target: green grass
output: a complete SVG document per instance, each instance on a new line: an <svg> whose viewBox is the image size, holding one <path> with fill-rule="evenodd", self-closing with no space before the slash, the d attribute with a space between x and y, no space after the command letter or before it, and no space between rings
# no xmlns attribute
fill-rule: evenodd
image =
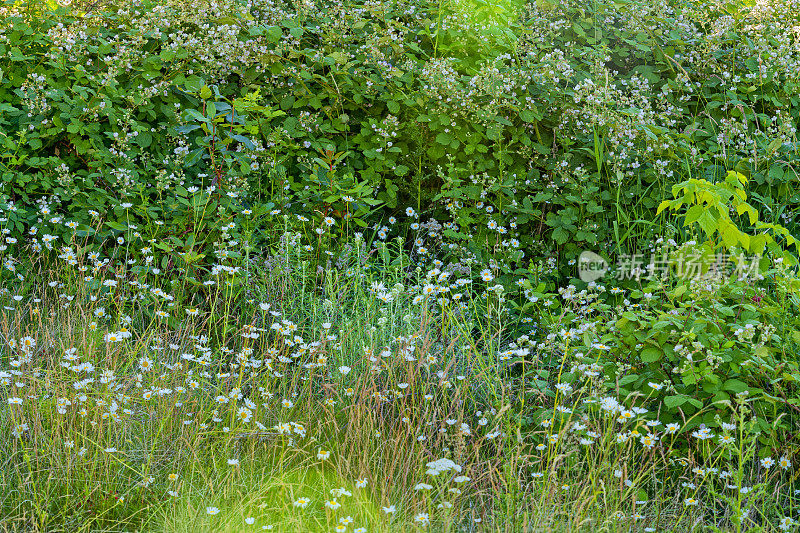
<svg viewBox="0 0 800 533"><path fill-rule="evenodd" d="M248 531L271 525L274 531L332 531L338 525L370 531L415 531L424 526L437 531L643 531L646 526L662 531L775 529L778 518L791 514L793 478L790 470L753 468L757 443L750 435L746 416L738 419L735 447L700 441L687 450L685 438L647 427L644 415L622 423L583 402L611 394L600 381L573 382L572 390L551 389L543 380L561 384L580 358L579 345L532 351L512 365L499 356L530 341L519 335L523 322L502 310L507 304L476 282L463 286L463 297L444 306L415 303L428 285L443 286L444 278L426 268L415 271L390 253L365 265L313 275L298 250L287 250L286 268L268 272L256 264L248 266L251 283L244 295L212 288L207 305L193 317L182 306L164 306L176 321L161 320L132 296L150 291L126 284L107 292L73 274L79 265L31 264L52 276L34 284L21 303L10 298L0 320L0 334L6 341L2 362L23 370L4 384L3 426L2 523L8 531ZM590 314L575 323L563 310L538 326L553 331L590 322ZM736 485L754 488L740 497L723 487L733 481L696 470L710 467L733 472ZM454 461L462 470L431 475L426 464L443 457ZM29 361L7 342L35 338ZM109 343L104 334L120 330L128 315L130 337ZM336 497L342 508L328 509L323 505L339 487L353 494ZM186 301L192 287L172 284L175 301ZM652 449L641 444L648 433L659 437ZM12 429L24 420L28 427L18 438ZM293 505L302 495L311 501L303 510ZM76 359L63 366L69 348L74 348ZM103 371L113 371L114 379L102 384ZM64 286L49 287L47 279L63 280ZM20 397L22 405L8 405L4 399Z"/></svg>

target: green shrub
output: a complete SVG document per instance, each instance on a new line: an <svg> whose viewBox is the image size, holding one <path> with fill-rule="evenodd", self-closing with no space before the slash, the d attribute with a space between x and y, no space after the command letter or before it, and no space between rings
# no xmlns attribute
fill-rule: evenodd
<svg viewBox="0 0 800 533"><path fill-rule="evenodd" d="M791 7L777 6L766 24L756 9L633 2L539 4L431 2L352 6L336 2L291 4L226 0L197 4L146 1L107 6L88 15L62 8L50 11L41 3L4 2L0 48L0 130L3 194L19 208L12 220L18 230L36 222L40 205L57 206L81 224L90 225L89 209L104 211L123 202L151 205L177 187L218 185L250 202L271 201L281 208L317 210L317 224L332 213L359 215L355 219L373 225L412 206L419 214L455 219L450 238L477 256L491 255L501 268L513 269L523 255L558 253L566 261L588 246L615 253L642 247L665 229L652 215L673 184L690 175L718 182L732 168L751 178L753 203L764 221L797 229L791 211L798 203L795 123L799 117L797 53L784 29L794 23ZM328 151L338 155L335 169L318 164ZM560 262L559 278L569 273L566 263Z"/></svg>

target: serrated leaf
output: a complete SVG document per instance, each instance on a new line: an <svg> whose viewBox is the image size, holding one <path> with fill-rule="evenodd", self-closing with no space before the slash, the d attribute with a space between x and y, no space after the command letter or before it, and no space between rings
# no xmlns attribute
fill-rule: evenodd
<svg viewBox="0 0 800 533"><path fill-rule="evenodd" d="M744 382L740 380L736 379L728 379L723 383L722 388L723 390L730 391L737 394L749 389L748 385Z"/></svg>
<svg viewBox="0 0 800 533"><path fill-rule="evenodd" d="M698 217L697 222L706 234L710 236L714 234L718 227L718 222L710 210L707 209Z"/></svg>
<svg viewBox="0 0 800 533"><path fill-rule="evenodd" d="M642 350L640 354L641 360L644 362L654 362L660 360L663 356L663 351L657 348L653 347L647 347Z"/></svg>
<svg viewBox="0 0 800 533"><path fill-rule="evenodd" d="M684 404L688 399L688 397L681 395L672 395L664 398L664 404L670 409L674 409Z"/></svg>
<svg viewBox="0 0 800 533"><path fill-rule="evenodd" d="M449 134L443 132L436 135L436 142L443 145L447 145L451 142L452 138Z"/></svg>
<svg viewBox="0 0 800 533"><path fill-rule="evenodd" d="M553 230L552 235L553 239L560 245L562 245L568 241L570 235L568 231L561 227L558 227Z"/></svg>

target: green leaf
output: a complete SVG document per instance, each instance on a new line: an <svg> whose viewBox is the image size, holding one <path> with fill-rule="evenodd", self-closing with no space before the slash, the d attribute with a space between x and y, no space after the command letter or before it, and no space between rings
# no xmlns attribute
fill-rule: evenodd
<svg viewBox="0 0 800 533"><path fill-rule="evenodd" d="M276 43L281 40L283 34L281 28L277 26L269 26L265 28L264 34L267 38L267 39L273 43Z"/></svg>
<svg viewBox="0 0 800 533"><path fill-rule="evenodd" d="M642 350L640 354L641 360L644 362L654 362L660 360L663 356L663 351L657 348L653 347L647 347Z"/></svg>
<svg viewBox="0 0 800 533"><path fill-rule="evenodd" d="M560 245L565 244L569 240L570 234L567 230L562 227L558 227L553 230L552 235L553 239Z"/></svg>
<svg viewBox="0 0 800 533"><path fill-rule="evenodd" d="M452 138L450 135L442 132L443 133L439 133L436 137L436 142L443 145L447 145L451 142Z"/></svg>
<svg viewBox="0 0 800 533"><path fill-rule="evenodd" d="M684 221L684 225L688 226L697 221L700 217L706 210L704 206L700 205L695 205L687 210Z"/></svg>
<svg viewBox="0 0 800 533"><path fill-rule="evenodd" d="M705 233L710 236L714 234L718 228L718 224L717 220L709 209L705 209L702 213L697 220L698 223Z"/></svg>
<svg viewBox="0 0 800 533"><path fill-rule="evenodd" d="M185 160L185 166L190 167L197 163L202 158L205 153L205 149L201 147L194 150L189 153Z"/></svg>
<svg viewBox="0 0 800 533"><path fill-rule="evenodd" d="M748 385L744 382L740 380L736 379L729 379L724 382L722 386L723 390L730 391L737 394L749 389Z"/></svg>
<svg viewBox="0 0 800 533"><path fill-rule="evenodd" d="M528 123L532 123L536 122L539 118L535 112L531 110L524 109L519 112L519 116L523 121Z"/></svg>
<svg viewBox="0 0 800 533"><path fill-rule="evenodd" d="M152 135L147 132L139 132L135 139L135 141L140 147L145 148L149 147L152 142Z"/></svg>
<svg viewBox="0 0 800 533"><path fill-rule="evenodd" d="M686 401L691 405L697 408L697 409L701 409L703 407L703 403L699 400L695 398L689 397L687 397Z"/></svg>
<svg viewBox="0 0 800 533"><path fill-rule="evenodd" d="M682 405L689 399L687 396L681 395L672 395L664 398L664 403L667 407L669 409L673 410Z"/></svg>
<svg viewBox="0 0 800 533"><path fill-rule="evenodd" d="M185 113L195 120L202 122L208 123L209 121L210 120L201 113L195 109L187 109Z"/></svg>
<svg viewBox="0 0 800 533"><path fill-rule="evenodd" d="M129 228L128 227L122 224L112 221L107 221L106 224L107 225L111 228L117 231L125 231Z"/></svg>

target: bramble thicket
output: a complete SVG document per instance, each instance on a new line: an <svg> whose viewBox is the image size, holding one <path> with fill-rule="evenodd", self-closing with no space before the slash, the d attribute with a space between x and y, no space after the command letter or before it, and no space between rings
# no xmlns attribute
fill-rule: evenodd
<svg viewBox="0 0 800 533"><path fill-rule="evenodd" d="M0 525L8 531L413 531L768 531L797 529L800 489L795 468L800 437L800 281L797 271L800 144L800 1L482 0L244 0L55 2L0 1L0 353L0 463ZM578 274L583 251L597 252L611 267L604 277L587 283Z"/></svg>

